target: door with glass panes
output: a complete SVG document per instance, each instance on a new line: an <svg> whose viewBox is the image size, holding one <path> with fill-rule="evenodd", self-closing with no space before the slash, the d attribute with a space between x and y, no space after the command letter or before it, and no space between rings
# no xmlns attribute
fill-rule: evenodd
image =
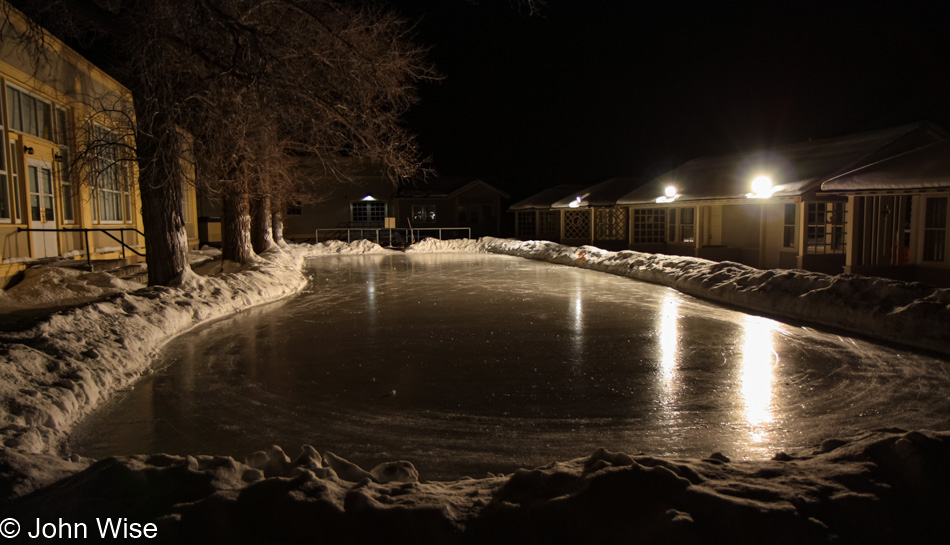
<svg viewBox="0 0 950 545"><path fill-rule="evenodd" d="M29 188L30 216L30 228L35 229L56 229L56 224L54 213L54 200L52 166L48 163L32 160L28 160L27 171ZM46 231L32 231L31 236L33 247L33 257L38 258L55 256L59 255L57 233Z"/></svg>

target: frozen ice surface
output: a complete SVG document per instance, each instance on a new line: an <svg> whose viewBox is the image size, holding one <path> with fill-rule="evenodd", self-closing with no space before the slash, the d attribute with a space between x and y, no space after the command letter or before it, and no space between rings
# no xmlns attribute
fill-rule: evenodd
<svg viewBox="0 0 950 545"><path fill-rule="evenodd" d="M307 254L383 252L377 245L300 245L272 251L252 267L211 278L185 274L177 286L125 292L57 314L23 331L3 333L0 354L0 484L4 498L22 496L39 486L57 482L7 505L4 516L58 518L101 516L102 511L160 523L161 542L178 543L620 543L942 543L947 535L950 488L947 433L880 431L853 438L830 438L814 451L777 454L774 460L724 462L724 456L684 460L602 452L586 458L504 476L448 482L380 483L368 478L356 483L341 479L323 459L310 453L275 465L286 469L285 477L266 477L265 472L228 457L142 455L98 462L63 460L60 449L65 435L82 416L143 374L167 340L199 323L299 292L307 284L299 268ZM417 249L508 253L627 275L674 287L683 292L777 316L849 329L867 336L907 343L946 353L948 292L926 286L850 276L831 277L796 271L759 271L735 264L528 242L486 239L461 243L424 243Z"/></svg>
<svg viewBox="0 0 950 545"><path fill-rule="evenodd" d="M413 253L313 259L305 270L313 283L297 297L222 320L179 336L156 363L160 370L81 423L70 440L72 451L91 458L147 452L224 454L239 458L265 444L291 445L306 441L369 467L387 459L411 459L425 479L445 480L538 466L605 447L623 452L698 457L719 451L734 459L767 458L781 450L799 450L819 443L829 435L855 433L874 427L943 428L950 422L950 374L941 360L725 309L659 286L603 273L501 255Z"/></svg>

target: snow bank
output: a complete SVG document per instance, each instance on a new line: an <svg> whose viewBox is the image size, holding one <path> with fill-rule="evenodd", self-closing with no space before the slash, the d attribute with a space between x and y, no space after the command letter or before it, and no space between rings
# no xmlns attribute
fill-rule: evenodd
<svg viewBox="0 0 950 545"><path fill-rule="evenodd" d="M294 294L307 284L300 267L304 258L328 254L377 252L386 250L366 241L349 245L294 246L287 249L276 248L239 272L206 278L188 271L175 286L143 288L140 284L124 282L104 273L86 273L54 267L40 267L26 271L26 279L3 296L5 303L40 306L51 302L68 303L76 298L108 297L53 314L26 330L0 334L0 447L26 453L58 454L66 434L77 421L117 390L128 386L143 373L168 340L198 324Z"/></svg>
<svg viewBox="0 0 950 545"><path fill-rule="evenodd" d="M106 459L13 505L4 515L23 520L86 522L94 528L95 516L125 517L136 523L156 522L160 543L472 544L631 543L694 544L941 543L950 528L950 520L944 516L950 506L950 434L886 430L851 440L829 440L813 453L783 454L761 462L732 462L718 453L706 459L673 460L598 450L588 457L506 475L446 482L418 482L410 466L398 463L368 473L334 456L305 446L293 462L278 446L251 456L243 463L227 457L154 455ZM96 502L77 502L75 498L96 498ZM377 478L388 471L396 478Z"/></svg>
<svg viewBox="0 0 950 545"><path fill-rule="evenodd" d="M0 310L33 308L75 304L117 293L130 291L144 287L140 283L125 281L103 272L86 272L64 267L52 266L39 266L26 269L23 273L24 279L8 290L0 290Z"/></svg>
<svg viewBox="0 0 950 545"><path fill-rule="evenodd" d="M950 289L938 288L920 283L844 274L835 276L799 270L762 270L731 262L718 262L697 258L627 251L613 252L589 246L571 247L545 241L517 241L486 237L478 240L443 241L430 239L411 247L409 251L459 251L500 253L601 271L672 287L689 295L776 317L822 325L881 340L949 354L950 346L947 340L950 329Z"/></svg>

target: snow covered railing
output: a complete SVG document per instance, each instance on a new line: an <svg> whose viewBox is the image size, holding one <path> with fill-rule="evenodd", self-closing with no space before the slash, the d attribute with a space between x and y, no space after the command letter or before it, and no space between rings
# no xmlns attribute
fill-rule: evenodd
<svg viewBox="0 0 950 545"><path fill-rule="evenodd" d="M589 246L573 247L546 241L522 241L487 237L476 240L443 241L428 239L411 247L409 251L489 252L517 256L600 271L667 286L696 297L775 317L825 326L872 338L950 355L950 289L938 288L921 283L843 274L834 276L816 272L777 269L763 270L732 262L716 262L699 258L628 251L612 252Z"/></svg>

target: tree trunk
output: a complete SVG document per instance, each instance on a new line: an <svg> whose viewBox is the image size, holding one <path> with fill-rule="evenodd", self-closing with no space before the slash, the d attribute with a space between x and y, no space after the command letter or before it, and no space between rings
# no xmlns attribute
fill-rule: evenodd
<svg viewBox="0 0 950 545"><path fill-rule="evenodd" d="M153 118L151 130L142 130L141 125L136 133L139 171L139 188L141 196L143 224L149 285L167 285L190 267L188 257L188 239L183 213L183 191L185 179L178 154L168 151L181 149L179 133L172 127L161 127L162 119Z"/></svg>
<svg viewBox="0 0 950 545"><path fill-rule="evenodd" d="M279 206L274 206L271 211L272 213L272 235L274 242L280 246L284 246L285 242L283 239L283 230L284 224L283 222L284 216L283 212L285 207Z"/></svg>
<svg viewBox="0 0 950 545"><path fill-rule="evenodd" d="M252 245L254 250L257 254L261 254L269 249L273 245L272 222L270 200L269 196L266 195L253 199L251 203L251 212L252 218L251 233Z"/></svg>
<svg viewBox="0 0 950 545"><path fill-rule="evenodd" d="M248 190L245 183L241 182L230 190L224 192L222 199L221 227L222 231L222 258L228 260L239 263L248 263L254 254L250 234L251 221Z"/></svg>

